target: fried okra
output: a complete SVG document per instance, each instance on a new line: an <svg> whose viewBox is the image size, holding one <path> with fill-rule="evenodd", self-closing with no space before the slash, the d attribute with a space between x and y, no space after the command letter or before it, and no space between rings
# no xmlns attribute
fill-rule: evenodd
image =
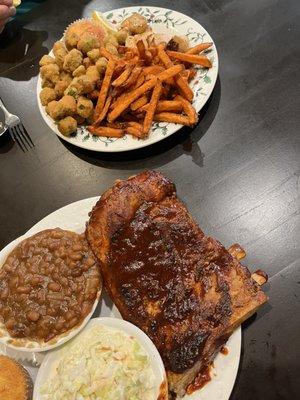
<svg viewBox="0 0 300 400"><path fill-rule="evenodd" d="M56 100L56 93L54 89L46 87L42 89L40 93L40 99L43 106L45 106L50 102L54 100Z"/></svg>
<svg viewBox="0 0 300 400"><path fill-rule="evenodd" d="M55 63L55 59L52 57L48 55L44 55L39 62L39 64L41 67L48 64L51 64Z"/></svg>
<svg viewBox="0 0 300 400"><path fill-rule="evenodd" d="M83 54L87 54L90 51L96 48L100 48L100 44L99 40L95 37L91 35L86 35L78 41L77 45L77 49L81 51Z"/></svg>
<svg viewBox="0 0 300 400"><path fill-rule="evenodd" d="M83 58L82 54L79 50L75 49L73 49L65 56L63 65L63 69L69 72L72 72L82 64Z"/></svg>
<svg viewBox="0 0 300 400"><path fill-rule="evenodd" d="M78 98L77 105L77 114L82 117L85 118L87 118L92 114L93 110L93 104L91 100L83 96L81 96Z"/></svg>
<svg viewBox="0 0 300 400"><path fill-rule="evenodd" d="M85 74L86 72L86 70L84 66L82 65L79 66L79 67L74 70L72 74L74 76L72 77L77 77Z"/></svg>
<svg viewBox="0 0 300 400"><path fill-rule="evenodd" d="M52 63L52 64L43 65L40 69L40 71L42 79L47 80L51 82L56 83L59 79L59 66L56 64Z"/></svg>
<svg viewBox="0 0 300 400"><path fill-rule="evenodd" d="M64 61L65 57L67 54L68 53L66 48L64 44L60 41L56 41L53 47L53 51L55 58L56 61L60 68L64 67L63 66Z"/></svg>
<svg viewBox="0 0 300 400"><path fill-rule="evenodd" d="M76 101L73 96L68 95L65 95L59 100L58 104L60 111L60 115L63 116L69 116L76 113Z"/></svg>
<svg viewBox="0 0 300 400"><path fill-rule="evenodd" d="M100 57L100 50L98 48L94 48L96 49L90 50L87 54L87 55L89 58L91 62L96 63L96 62Z"/></svg>
<svg viewBox="0 0 300 400"><path fill-rule="evenodd" d="M86 72L86 76L87 76L91 79L93 83L95 83L100 79L100 75L96 66L91 66L87 68Z"/></svg>
<svg viewBox="0 0 300 400"><path fill-rule="evenodd" d="M98 61L97 59L96 66L97 68L99 73L102 74L104 73L107 67L108 62L106 58L105 57L101 57L101 59L100 57Z"/></svg>
<svg viewBox="0 0 300 400"><path fill-rule="evenodd" d="M59 114L58 101L54 100L50 102L49 102L47 106L46 107L46 111L52 119L56 120L57 119L61 116Z"/></svg>
<svg viewBox="0 0 300 400"><path fill-rule="evenodd" d="M65 117L67 118L61 119L58 123L58 128L60 132L61 133L65 136L69 136L73 133L76 132L77 126L77 120L70 116Z"/></svg>
<svg viewBox="0 0 300 400"><path fill-rule="evenodd" d="M54 89L57 97L60 98L63 96L65 91L69 85L69 83L65 80L59 80L56 84Z"/></svg>

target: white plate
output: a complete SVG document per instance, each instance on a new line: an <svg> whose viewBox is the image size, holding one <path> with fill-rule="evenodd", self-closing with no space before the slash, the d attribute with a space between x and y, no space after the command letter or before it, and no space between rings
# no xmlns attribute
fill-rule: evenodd
<svg viewBox="0 0 300 400"><path fill-rule="evenodd" d="M118 329L136 338L150 357L151 362L151 366L155 376L155 386L158 398L161 386L166 380L166 378L164 366L160 356L155 346L146 334L134 325L126 321L115 318L108 318L102 317L93 319L88 323L85 329L88 329L94 326L101 325L107 326L113 328ZM42 400L42 396L40 394L40 389L47 381L55 376L56 369L61 357L61 349L57 349L46 356L39 370L35 384L33 398L36 400Z"/></svg>
<svg viewBox="0 0 300 400"><path fill-rule="evenodd" d="M219 354L214 361L214 367L212 370L212 380L202 389L193 393L192 395L184 397L184 400L228 400L234 384L237 373L239 363L241 344L241 328L238 328L229 339L226 345L229 351L227 356ZM31 235L45 229L58 227L74 231L78 233L84 232L85 224L88 219L88 214L98 199L98 197L94 197L72 203L50 214L33 226L27 233ZM112 317L121 318L119 312L109 299L107 295L103 294L93 317ZM32 377L35 377L37 369L33 368L29 368ZM16 358L19 356L14 354Z"/></svg>
<svg viewBox="0 0 300 400"><path fill-rule="evenodd" d="M143 140L138 140L127 134L122 138L109 138L93 136L83 127L78 128L77 133L74 137L65 137L59 132L55 123L47 114L39 99L39 94L41 90L41 79L39 74L37 86L37 96L39 109L44 120L51 129L54 132L60 137L70 143L79 147L95 151L110 152L118 152L132 150L148 146L157 142L171 135L180 129L182 125L161 122L154 124L148 138ZM197 22L191 18L179 12L163 8L155 7L135 6L137 7L127 7L114 10L104 13L107 19L114 24L118 24L126 17L134 12L138 12L146 17L155 32L164 34L170 38L175 35L187 35L191 46L204 42L213 42L213 40L207 31ZM218 54L214 44L209 53L209 57L212 62L212 68L208 69L199 68L195 78L191 83L193 90L195 94L193 104L198 113L201 110L210 96L215 85L218 73Z"/></svg>

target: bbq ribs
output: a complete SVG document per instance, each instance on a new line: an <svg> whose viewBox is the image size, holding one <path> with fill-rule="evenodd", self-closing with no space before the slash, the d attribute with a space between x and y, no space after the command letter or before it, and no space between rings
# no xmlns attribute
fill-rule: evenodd
<svg viewBox="0 0 300 400"><path fill-rule="evenodd" d="M247 268L243 266L216 240L205 235L191 217L183 203L177 199L175 185L159 173L154 171L146 171L124 181L118 181L112 188L105 192L92 210L86 230L87 239L94 253L98 259L106 288L123 318L140 327L152 340L161 354L167 373L170 392L180 397L184 395L187 387L194 379L201 369L211 363L213 359L235 328L254 313L267 299L264 293L252 278Z"/></svg>

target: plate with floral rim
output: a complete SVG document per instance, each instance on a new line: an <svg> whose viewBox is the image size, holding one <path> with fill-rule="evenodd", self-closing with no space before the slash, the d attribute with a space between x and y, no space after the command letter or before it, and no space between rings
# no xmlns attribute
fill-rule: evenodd
<svg viewBox="0 0 300 400"><path fill-rule="evenodd" d="M162 122L154 123L149 136L145 139L136 139L129 135L119 138L108 138L91 135L84 126L78 128L76 134L69 137L64 136L59 132L55 123L47 114L39 99L39 94L41 90L41 78L39 74L37 86L37 99L40 112L44 120L51 130L61 138L66 141L76 146L93 151L104 152L119 152L133 150L151 145L162 140L178 131L183 126L177 124ZM160 34L168 35L170 38L175 35L186 35L191 46L204 42L214 42L211 36L200 23L188 16L173 10L157 7L136 6L117 9L102 13L112 24L117 25L134 12L138 12L146 18L153 31ZM194 92L194 96L193 105L198 113L202 109L209 98L214 88L218 74L218 56L215 44L214 43L208 55L212 63L212 68L208 69L198 67L195 78L191 82L191 86Z"/></svg>

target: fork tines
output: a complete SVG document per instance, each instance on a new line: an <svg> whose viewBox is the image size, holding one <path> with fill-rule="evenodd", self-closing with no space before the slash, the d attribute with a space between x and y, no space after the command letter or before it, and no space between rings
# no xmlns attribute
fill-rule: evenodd
<svg viewBox="0 0 300 400"><path fill-rule="evenodd" d="M18 124L13 127L9 127L9 131L12 138L19 146L22 150L24 152L34 147L34 144L27 131L23 124Z"/></svg>

